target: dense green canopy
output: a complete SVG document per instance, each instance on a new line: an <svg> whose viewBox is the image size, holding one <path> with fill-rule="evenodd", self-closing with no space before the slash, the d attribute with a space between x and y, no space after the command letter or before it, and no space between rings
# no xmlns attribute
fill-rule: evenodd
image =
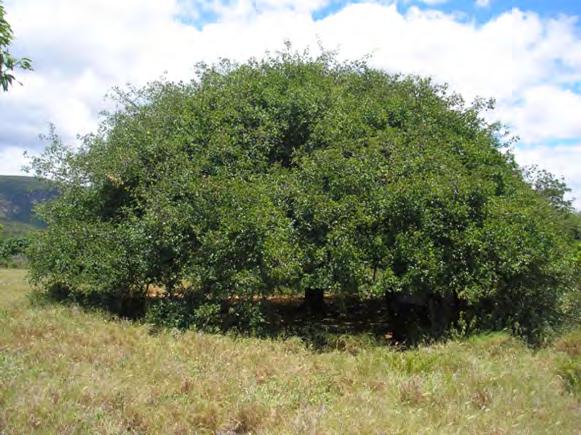
<svg viewBox="0 0 581 435"><path fill-rule="evenodd" d="M197 77L189 83L154 82L142 89L118 90L118 109L105 117L98 132L85 138L83 147L74 153L55 141L34 165L40 175L59 181L63 195L42 210L49 227L33 246L32 274L42 285L66 287L71 292L107 294L117 297L144 293L150 285L162 286L171 293L201 292L209 301L234 296L243 299L280 292L324 292L372 297L401 293L453 305L456 315L469 316L483 327L506 328L532 335L561 318L561 298L573 285L571 244L555 216L555 208L525 182L510 153L503 152L499 126L486 123L481 114L492 105L481 100L467 106L461 98L427 79L387 74L360 62L343 63L328 53L315 57L286 52L241 64L227 62L199 67Z"/></svg>

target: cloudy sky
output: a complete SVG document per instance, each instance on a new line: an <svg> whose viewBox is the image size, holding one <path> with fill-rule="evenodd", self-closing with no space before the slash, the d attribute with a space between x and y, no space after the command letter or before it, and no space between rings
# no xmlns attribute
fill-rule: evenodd
<svg viewBox="0 0 581 435"><path fill-rule="evenodd" d="M536 164L564 178L573 190L577 208L581 209L581 0L386 0L382 1L304 0L4 0L8 19L17 38L13 46L14 55L32 57L35 70L18 76L23 85L0 94L0 174L19 174L24 161L23 152L39 153L44 146L38 135L47 132L49 123L54 123L59 134L74 147L76 135L93 131L99 123L99 112L110 104L103 98L111 87L128 83L139 85L165 74L171 79L189 79L196 62L226 57L241 60L283 48L283 40L290 40L295 48L316 47L320 41L326 49L338 49L341 57L352 58L370 54L372 64L387 71L429 75L439 82L446 82L469 101L478 96L496 98L497 108L491 117L510 126L512 133L520 137L514 151L521 164Z"/></svg>

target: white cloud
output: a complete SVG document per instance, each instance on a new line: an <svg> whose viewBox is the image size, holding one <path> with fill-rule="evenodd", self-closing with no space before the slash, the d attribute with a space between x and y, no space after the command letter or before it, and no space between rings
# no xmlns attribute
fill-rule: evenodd
<svg viewBox="0 0 581 435"><path fill-rule="evenodd" d="M29 163L28 159L25 155L26 149L19 147L8 147L0 149L0 174L5 175L23 175L23 167Z"/></svg>
<svg viewBox="0 0 581 435"><path fill-rule="evenodd" d="M581 137L581 95L570 90L562 89L555 85L537 85L523 91L521 101L511 106L504 108L503 118L512 124L523 142L530 143L541 143L552 138L574 138Z"/></svg>
<svg viewBox="0 0 581 435"><path fill-rule="evenodd" d="M52 120L66 140L71 141L76 134L93 130L97 124L98 112L105 107L103 96L112 86L131 82L138 85L157 78L165 71L170 79L189 79L196 61L229 57L240 60L281 48L285 39L291 40L296 48L313 47L320 41L328 48L339 48L341 56L352 58L372 53L375 66L391 71L433 76L438 82L447 82L469 100L478 95L497 98L498 110L492 115L511 125L514 133L530 144L581 137L581 94L578 87L581 82L581 39L575 19L563 16L547 20L534 13L511 9L481 25L460 16L410 6L404 14L396 1L371 1L349 5L321 20L313 20L312 12L329 5L331 0L210 0L6 0L6 7L17 38L15 51L33 58L35 72L20 74L24 87L15 86L8 94L0 95L0 147L41 148L37 136ZM201 25L208 15L214 17L212 24ZM440 0L423 0L431 5Z"/></svg>
<svg viewBox="0 0 581 435"><path fill-rule="evenodd" d="M515 132L524 139L537 142L557 138L572 138L580 136L581 124L575 120L581 116L581 94L563 90L563 86L581 82L581 65L578 58L581 51L581 43L573 22L567 18L543 21L535 14L512 10L480 26L458 20L453 16L434 11L422 11L413 8L403 16L394 6L386 7L376 4L352 5L317 25L324 40L342 48L345 55L356 56L368 52L374 52L374 64L392 71L401 71L433 76L439 81L449 83L469 100L478 95L497 98L498 108L497 115L512 126ZM349 40L336 30L340 28L349 28Z"/></svg>
<svg viewBox="0 0 581 435"><path fill-rule="evenodd" d="M481 8L488 7L490 4L490 0L476 0L475 4L476 4L477 7L483 7Z"/></svg>

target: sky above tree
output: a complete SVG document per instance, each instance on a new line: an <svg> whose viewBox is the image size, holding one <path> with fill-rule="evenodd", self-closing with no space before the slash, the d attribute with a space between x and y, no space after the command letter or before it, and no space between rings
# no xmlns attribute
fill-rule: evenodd
<svg viewBox="0 0 581 435"><path fill-rule="evenodd" d="M577 208L581 208L581 3L577 0L413 0L356 2L323 0L240 0L236 1L162 0L6 0L7 18L15 32L14 55L32 57L35 71L20 73L18 79L23 83L0 95L0 174L19 174L24 161L23 152L40 153L45 145L37 136L48 131L51 121L64 140L74 146L77 142L76 136L94 131L98 124L99 112L112 104L103 98L112 86L131 83L139 86L163 75L172 80L191 79L194 64L200 61L212 62L221 57L243 60L282 48L286 39L297 49L323 47L338 51L341 58L356 58L370 54L370 64L388 71L427 75L461 93L468 102L478 96L495 98L498 106L489 119L504 122L520 140L512 147L521 164L536 164L564 178L573 190Z"/></svg>

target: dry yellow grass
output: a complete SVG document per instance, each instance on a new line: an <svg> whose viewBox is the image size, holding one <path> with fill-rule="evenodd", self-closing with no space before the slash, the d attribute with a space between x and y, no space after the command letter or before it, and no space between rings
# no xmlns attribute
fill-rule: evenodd
<svg viewBox="0 0 581 435"><path fill-rule="evenodd" d="M147 325L118 321L96 313L88 313L71 306L31 306L26 299L27 288L24 271L2 270L0 274L0 433L13 434L32 433L246 433L367 433L439 433L446 434L581 433L581 402L569 389L559 371L564 358L579 358L565 351L576 345L559 343L564 352L549 348L535 353L511 337L497 335L427 347L403 352L364 344L348 352L314 353L296 339L281 341L229 337L192 332L152 334Z"/></svg>

